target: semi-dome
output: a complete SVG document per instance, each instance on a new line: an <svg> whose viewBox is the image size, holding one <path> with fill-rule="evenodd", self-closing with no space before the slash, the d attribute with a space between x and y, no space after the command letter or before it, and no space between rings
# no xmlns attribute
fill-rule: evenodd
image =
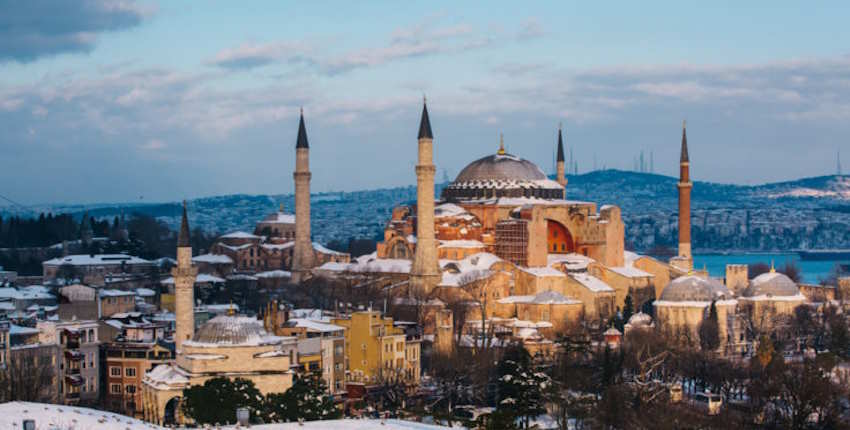
<svg viewBox="0 0 850 430"><path fill-rule="evenodd" d="M786 275L778 272L771 271L760 275L751 280L749 287L744 290L742 294L745 297L756 297L760 296L777 297L783 297L796 296L801 293L795 282Z"/></svg>
<svg viewBox="0 0 850 430"><path fill-rule="evenodd" d="M199 326L190 342L184 342L184 345L193 346L255 346L280 344L283 338L271 335L265 330L260 321L252 317L220 315Z"/></svg>
<svg viewBox="0 0 850 430"><path fill-rule="evenodd" d="M659 299L660 301L679 302L691 301L700 302L709 302L717 300L729 299L733 296L728 289L721 283L714 279L691 275L677 278L673 280L664 288Z"/></svg>
<svg viewBox="0 0 850 430"><path fill-rule="evenodd" d="M467 200L506 197L531 197L549 199L562 199L564 195L564 188L556 182L549 179L543 171L535 164L529 161L507 153L501 148L498 153L484 157L474 161L463 168L454 181L443 190L442 197L447 200Z"/></svg>

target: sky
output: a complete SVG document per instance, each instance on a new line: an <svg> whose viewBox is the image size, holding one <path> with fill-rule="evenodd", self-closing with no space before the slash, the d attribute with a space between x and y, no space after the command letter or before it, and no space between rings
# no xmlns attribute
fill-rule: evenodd
<svg viewBox="0 0 850 430"><path fill-rule="evenodd" d="M427 96L439 178L453 178L469 162L495 152L502 132L507 150L552 172L559 123L581 173L598 168L631 169L642 150L659 174L676 175L682 122L686 118L693 179L747 185L835 173L837 151L850 163L850 2L683 2L426 2L180 1L84 0L77 2L0 0L0 196L22 204L168 201L224 194L291 194L299 108L303 107L311 148L312 191L349 191L415 184L416 139L423 96Z"/></svg>

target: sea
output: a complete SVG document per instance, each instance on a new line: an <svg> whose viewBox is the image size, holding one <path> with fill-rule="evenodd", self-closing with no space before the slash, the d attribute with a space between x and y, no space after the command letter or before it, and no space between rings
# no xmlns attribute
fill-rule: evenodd
<svg viewBox="0 0 850 430"><path fill-rule="evenodd" d="M850 264L850 260L827 260L823 261L807 260L802 260L798 254L794 253L732 253L728 254L694 254L694 268L699 269L706 267L711 277L725 277L726 264L747 264L764 263L768 265L772 262L777 267L783 266L787 262L795 262L801 271L803 283L817 284L823 279L827 279L837 264Z"/></svg>

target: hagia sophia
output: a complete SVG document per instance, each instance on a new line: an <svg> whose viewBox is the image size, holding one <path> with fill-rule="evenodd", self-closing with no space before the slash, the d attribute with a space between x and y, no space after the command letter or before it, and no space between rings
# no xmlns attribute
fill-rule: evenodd
<svg viewBox="0 0 850 430"><path fill-rule="evenodd" d="M760 324L756 331L765 334L802 304L816 305L837 297L819 295L773 270L750 279L746 266L728 264L726 276L718 279L694 268L690 242L690 162L685 124L682 129L680 156L678 253L668 261L624 250L624 223L618 206L571 200L564 167L563 133L558 130L556 178L550 179L536 164L507 152L502 139L496 152L469 163L443 190L439 200L435 199L434 137L427 107L423 102L417 145L417 196L415 204L395 207L374 253L354 258L325 248L311 241L309 145L302 111L296 142L295 215L285 213L282 208L258 223L254 233L237 232L222 236L208 254L192 257L185 205L178 243L177 266L173 270L176 362L157 366L143 378L144 417L157 423L177 411L174 403L182 389L220 375L251 379L262 392L285 391L292 383L295 337L277 335L294 331L276 322L277 315L266 316L266 322L234 315L217 316L195 329L193 315L195 282L200 271L214 272L224 265L242 272L273 271L309 288L310 282L356 281L349 284L377 286L389 296L393 310L415 309L424 336L438 353L449 353L452 349L520 342L535 356L552 357L557 336L576 326L597 328L608 344L616 345L623 334L610 324L628 305L636 311L623 328L627 331L652 326L686 343L698 345L698 329L712 308L717 310L721 354L735 354L753 347L753 327L744 327L744 320ZM419 340L405 343L404 329L372 310L333 321L335 331L352 330L359 317L363 327L379 327L399 347L387 347L399 356L383 364L399 362L399 369L418 380ZM363 363L381 364L380 355L353 364L346 354L346 380L371 373Z"/></svg>

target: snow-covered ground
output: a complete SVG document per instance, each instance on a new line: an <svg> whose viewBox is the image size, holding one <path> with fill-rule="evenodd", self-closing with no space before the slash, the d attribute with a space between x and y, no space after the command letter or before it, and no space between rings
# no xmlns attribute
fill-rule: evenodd
<svg viewBox="0 0 850 430"><path fill-rule="evenodd" d="M23 402L10 402L0 404L0 429L21 429L23 420L34 419L37 430L164 430L165 428L118 414L86 408ZM257 425L251 429L264 430L326 429L343 430L361 430L377 428L391 430L424 430L445 428L426 424L396 420L334 420L326 421L305 422L301 425L297 423ZM221 429L233 429L237 427L229 426Z"/></svg>

